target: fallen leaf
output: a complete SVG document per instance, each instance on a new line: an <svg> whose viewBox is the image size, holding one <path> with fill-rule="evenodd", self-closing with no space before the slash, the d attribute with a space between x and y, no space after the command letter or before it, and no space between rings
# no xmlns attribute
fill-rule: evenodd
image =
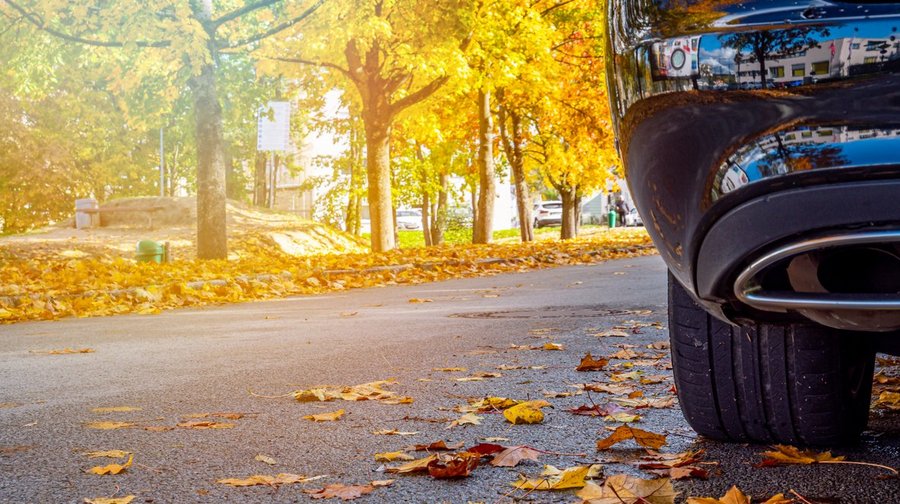
<svg viewBox="0 0 900 504"><path fill-rule="evenodd" d="M345 413L345 409L341 409L336 411L327 413L307 415L302 417L303 419L310 420L316 422L336 421L343 417Z"/></svg>
<svg viewBox="0 0 900 504"><path fill-rule="evenodd" d="M375 487L371 485L345 485L338 483L331 484L319 489L305 489L304 493L308 494L313 499L322 499L339 498L346 501L355 499L374 491Z"/></svg>
<svg viewBox="0 0 900 504"><path fill-rule="evenodd" d="M153 432L161 432L170 431L175 429L175 427L167 426L145 426L142 430Z"/></svg>
<svg viewBox="0 0 900 504"><path fill-rule="evenodd" d="M811 450L801 450L795 447L788 445L774 445L772 451L766 451L762 453L764 460L758 465L764 467L796 464L803 465L812 464L825 461L840 461L845 460L843 456L836 457L832 456L831 452L822 452L818 453Z"/></svg>
<svg viewBox="0 0 900 504"><path fill-rule="evenodd" d="M665 350L670 348L670 342L668 341L656 341L658 342L651 343L645 346L649 349L661 350Z"/></svg>
<svg viewBox="0 0 900 504"><path fill-rule="evenodd" d="M410 298L408 302L413 304L424 303L430 303L434 301L431 299L426 298L422 299L418 298Z"/></svg>
<svg viewBox="0 0 900 504"><path fill-rule="evenodd" d="M131 452L124 451L120 450L109 450L105 451L93 451L84 453L84 455L90 458L123 458L131 454Z"/></svg>
<svg viewBox="0 0 900 504"><path fill-rule="evenodd" d="M93 474L102 475L117 475L127 470L132 465L133 459L133 455L129 455L128 461L123 464L111 464L104 466L98 466L91 468L88 472Z"/></svg>
<svg viewBox="0 0 900 504"><path fill-rule="evenodd" d="M623 395L631 393L636 390L630 385L613 383L612 384L604 383L594 383L590 384L577 385L578 387L586 391L592 392L605 393L616 395Z"/></svg>
<svg viewBox="0 0 900 504"><path fill-rule="evenodd" d="M415 451L449 451L456 450L464 446L464 442L459 442L455 444L447 445L446 441L441 440L427 444L420 444L414 445L412 449Z"/></svg>
<svg viewBox="0 0 900 504"><path fill-rule="evenodd" d="M535 424L543 422L544 415L540 408L550 405L545 401L528 401L516 405L503 411L504 418L512 424Z"/></svg>
<svg viewBox="0 0 900 504"><path fill-rule="evenodd" d="M428 464L437 459L437 454L433 454L423 458L414 460L398 466L385 468L385 471L389 473L406 474L420 472L427 472L428 468Z"/></svg>
<svg viewBox="0 0 900 504"><path fill-rule="evenodd" d="M604 359L594 359L591 354L592 353L587 353L582 359L580 363L576 368L576 371L598 371L603 370L608 363L608 360Z"/></svg>
<svg viewBox="0 0 900 504"><path fill-rule="evenodd" d="M467 449L466 452L474 453L482 457L489 456L502 452L508 448L499 444L487 443L481 443Z"/></svg>
<svg viewBox="0 0 900 504"><path fill-rule="evenodd" d="M873 408L892 410L900 410L900 392L886 391L882 391L877 399L873 404Z"/></svg>
<svg viewBox="0 0 900 504"><path fill-rule="evenodd" d="M543 393L544 397L551 398L561 398L570 397L583 394L583 392L581 391L564 392L544 391Z"/></svg>
<svg viewBox="0 0 900 504"><path fill-rule="evenodd" d="M561 490L575 488L582 488L586 484L585 480L590 470L590 466L575 466L561 471L551 466L547 466L547 469L543 472L543 477L531 479L520 478L518 481L511 483L514 487L527 490Z"/></svg>
<svg viewBox="0 0 900 504"><path fill-rule="evenodd" d="M83 348L75 349L66 347L68 348L42 351L31 351L31 353L51 355L59 355L80 354L95 353L94 349L88 348Z"/></svg>
<svg viewBox="0 0 900 504"><path fill-rule="evenodd" d="M657 450L666 444L666 436L636 428L633 428L627 425L621 425L611 435L604 439L597 442L597 450L604 450L618 443L632 439L640 446Z"/></svg>
<svg viewBox="0 0 900 504"><path fill-rule="evenodd" d="M240 419L244 417L243 413L217 412L219 413L203 413L191 414L184 417L187 418L220 418L227 419L236 420Z"/></svg>
<svg viewBox="0 0 900 504"><path fill-rule="evenodd" d="M135 426L135 424L131 422L123 422L101 421L95 422L89 422L85 423L85 427L94 429L103 430L110 430L128 428Z"/></svg>
<svg viewBox="0 0 900 504"><path fill-rule="evenodd" d="M463 372L467 371L467 368L461 367L448 367L444 368L433 368L432 371L439 372Z"/></svg>
<svg viewBox="0 0 900 504"><path fill-rule="evenodd" d="M469 377L458 378L454 379L454 380L458 382L469 382L478 381L482 381L485 379L482 377L477 377L471 376Z"/></svg>
<svg viewBox="0 0 900 504"><path fill-rule="evenodd" d="M517 446L507 447L501 452L496 454L491 461L491 465L498 467L515 467L520 462L524 460L531 460L537 462L541 452L535 449L525 445Z"/></svg>
<svg viewBox="0 0 900 504"><path fill-rule="evenodd" d="M447 429L462 425L480 425L482 417L476 415L472 413L468 413L453 421L448 424Z"/></svg>
<svg viewBox="0 0 900 504"><path fill-rule="evenodd" d="M253 459L255 460L270 465L276 465L277 461L273 458L265 455L259 454Z"/></svg>
<svg viewBox="0 0 900 504"><path fill-rule="evenodd" d="M395 429L384 429L379 431L373 431L372 434L377 435L388 435L407 436L416 435L420 433L417 431L399 431Z"/></svg>
<svg viewBox="0 0 900 504"><path fill-rule="evenodd" d="M436 479L453 479L467 477L478 467L479 455L470 453L464 452L456 455L439 457L428 464L427 469L430 476Z"/></svg>
<svg viewBox="0 0 900 504"><path fill-rule="evenodd" d="M614 329L592 334L593 336L598 337L626 337L629 335L622 331Z"/></svg>
<svg viewBox="0 0 900 504"><path fill-rule="evenodd" d="M640 415L624 412L616 412L618 413L613 413L604 417L603 420L609 422L631 423L636 422L642 420Z"/></svg>
<svg viewBox="0 0 900 504"><path fill-rule="evenodd" d="M751 504L751 499L739 489L735 486L732 486L721 499L706 497L702 497L698 498L690 497L687 500L687 504Z"/></svg>
<svg viewBox="0 0 900 504"><path fill-rule="evenodd" d="M231 486L238 487L261 486L261 485L272 486L276 486L301 483L307 482L323 478L325 476L307 477L301 475L286 473L281 473L275 476L261 475L254 475L243 479L233 478L219 479L216 483L225 484Z"/></svg>
<svg viewBox="0 0 900 504"><path fill-rule="evenodd" d="M101 414L119 412L127 412L140 411L143 409L139 407L123 406L117 407L107 407L93 408L91 412Z"/></svg>
<svg viewBox="0 0 900 504"><path fill-rule="evenodd" d="M633 371L629 372L615 372L610 375L610 380L613 382L622 382L628 380L638 380L643 373L640 371Z"/></svg>
<svg viewBox="0 0 900 504"><path fill-rule="evenodd" d="M551 343L549 342L541 346L542 349L546 351L559 351L564 350L564 345L555 343Z"/></svg>
<svg viewBox="0 0 900 504"><path fill-rule="evenodd" d="M387 480L375 480L370 483L373 487L387 487L393 485L393 483L397 480L393 479L389 479Z"/></svg>
<svg viewBox="0 0 900 504"><path fill-rule="evenodd" d="M413 402L412 398L399 396L393 392L384 390L383 386L396 383L392 380L384 380L347 387L320 387L297 391L293 393L296 400L302 402L343 400L348 401L358 401L373 400L388 404L408 404Z"/></svg>
<svg viewBox="0 0 900 504"><path fill-rule="evenodd" d="M647 480L620 474L611 476L600 486L589 482L583 490L579 491L576 495L583 499L583 503L596 504L674 504L677 495L669 479Z"/></svg>
<svg viewBox="0 0 900 504"><path fill-rule="evenodd" d="M176 427L192 429L226 429L233 428L236 424L222 422L198 420L196 421L187 421L178 423Z"/></svg>
<svg viewBox="0 0 900 504"><path fill-rule="evenodd" d="M396 451L394 452L390 452L376 453L374 456L376 462L384 462L407 461L412 461L416 458L402 451Z"/></svg>
<svg viewBox="0 0 900 504"><path fill-rule="evenodd" d="M33 448L33 446L27 445L19 445L17 446L0 446L0 456L9 456L13 454L27 451Z"/></svg>
<svg viewBox="0 0 900 504"><path fill-rule="evenodd" d="M129 496L117 497L99 497L91 499L87 498L83 499L85 504L130 504L136 497L133 495L127 495Z"/></svg>

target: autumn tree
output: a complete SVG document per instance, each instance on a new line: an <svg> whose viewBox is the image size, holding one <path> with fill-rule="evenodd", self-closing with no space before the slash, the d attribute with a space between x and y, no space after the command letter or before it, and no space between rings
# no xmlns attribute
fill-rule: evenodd
<svg viewBox="0 0 900 504"><path fill-rule="evenodd" d="M305 78L327 78L335 87L358 93L366 138L366 165L371 226L371 244L374 252L395 248L392 202L390 141L394 122L400 114L434 94L453 76L467 71L462 54L471 39L465 0L395 2L384 0L335 0L327 4L310 24L301 31L290 31L266 44L260 54L279 62L297 63ZM263 70L291 74L283 65L268 65Z"/></svg>
<svg viewBox="0 0 900 504"><path fill-rule="evenodd" d="M224 259L227 255L227 235L225 215L226 190L225 149L222 108L215 72L223 53L255 46L260 41L294 27L315 12L325 1L287 2L279 0L263 0L248 2L200 0L178 4L157 0L149 4L133 0L110 3L95 1L74 4L63 0L3 0L3 14L14 24L23 24L68 43L87 47L92 50L86 61L121 61L125 57L134 64L117 68L110 77L110 89L130 90L145 79L160 78L165 83L158 97L171 102L185 85L190 89L193 101L197 154L198 257L205 259Z"/></svg>

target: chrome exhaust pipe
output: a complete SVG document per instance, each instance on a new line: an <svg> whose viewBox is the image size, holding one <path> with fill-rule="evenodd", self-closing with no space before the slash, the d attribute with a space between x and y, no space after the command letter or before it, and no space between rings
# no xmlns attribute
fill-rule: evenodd
<svg viewBox="0 0 900 504"><path fill-rule="evenodd" d="M883 331L900 329L900 258L896 253L900 240L900 231L872 231L829 235L794 243L775 249L754 261L738 275L734 285L734 294L739 301L758 310L777 312L796 311L816 322L840 329ZM763 278L766 273L781 268L790 285L789 289L767 287Z"/></svg>

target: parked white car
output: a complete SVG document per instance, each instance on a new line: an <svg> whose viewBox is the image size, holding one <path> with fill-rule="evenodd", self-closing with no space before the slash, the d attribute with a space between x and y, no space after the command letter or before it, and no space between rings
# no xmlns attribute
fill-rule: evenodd
<svg viewBox="0 0 900 504"><path fill-rule="evenodd" d="M544 226L557 225L561 225L562 217L562 201L542 201L534 205L533 214L534 219L533 226L535 228L539 228Z"/></svg>
<svg viewBox="0 0 900 504"><path fill-rule="evenodd" d="M403 210L397 210L397 226L398 230L418 230L422 229L422 214L420 210L416 209L405 209Z"/></svg>

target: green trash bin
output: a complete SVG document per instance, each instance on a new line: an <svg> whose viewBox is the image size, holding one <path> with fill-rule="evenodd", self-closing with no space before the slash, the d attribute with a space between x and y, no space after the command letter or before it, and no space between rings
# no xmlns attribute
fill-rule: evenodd
<svg viewBox="0 0 900 504"><path fill-rule="evenodd" d="M137 244L136 259L139 262L149 262L162 263L164 259L165 251L164 245L151 240L142 240Z"/></svg>
<svg viewBox="0 0 900 504"><path fill-rule="evenodd" d="M614 211L609 211L608 214L608 228L612 228L616 227L617 223L617 213Z"/></svg>

